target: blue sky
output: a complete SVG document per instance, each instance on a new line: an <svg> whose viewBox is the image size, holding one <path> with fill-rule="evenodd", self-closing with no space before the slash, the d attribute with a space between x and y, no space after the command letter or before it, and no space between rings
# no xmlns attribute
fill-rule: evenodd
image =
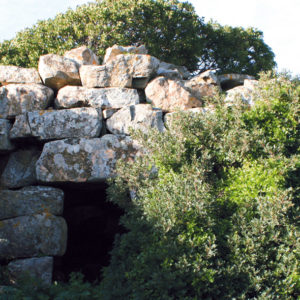
<svg viewBox="0 0 300 300"><path fill-rule="evenodd" d="M300 50L300 40L299 36L300 24L300 0L253 0L249 1L237 0L211 0L207 1L195 0L189 0L194 6L199 16L204 16L206 21L212 19L223 25L249 27L249 26L257 28L264 32L264 40L272 49L275 54L279 70L285 69L290 71L295 75L300 75L300 62L299 58ZM58 13L66 11L69 7L74 8L78 5L89 2L86 0L53 0L49 1L33 0L0 0L1 7L0 30L0 41L14 37L15 33L36 23L37 20L52 18Z"/></svg>

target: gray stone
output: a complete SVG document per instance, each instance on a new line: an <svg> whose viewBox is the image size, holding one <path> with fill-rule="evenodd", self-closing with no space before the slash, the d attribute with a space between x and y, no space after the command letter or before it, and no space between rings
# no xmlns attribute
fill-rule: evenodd
<svg viewBox="0 0 300 300"><path fill-rule="evenodd" d="M9 132L12 126L11 125L9 121L5 119L0 119L0 153L6 152L10 151L14 149L14 145L11 142L9 136Z"/></svg>
<svg viewBox="0 0 300 300"><path fill-rule="evenodd" d="M69 51L65 52L64 57L67 58L74 60L77 64L79 68L82 65L99 65L99 61L97 57L93 52L92 50L85 46L81 46L81 47L76 48Z"/></svg>
<svg viewBox="0 0 300 300"><path fill-rule="evenodd" d="M226 97L224 100L225 104L231 106L229 105L233 105L239 100L240 100L244 103L251 106L252 105L254 104L254 96L255 94L253 89L252 88L248 88L244 86L238 86L231 89L226 92L227 93Z"/></svg>
<svg viewBox="0 0 300 300"><path fill-rule="evenodd" d="M133 159L138 150L138 148L129 137L124 137L108 134L100 138L88 139L69 139L50 142L45 144L42 154L37 162L36 169L38 179L42 182L75 182L79 183L92 182L102 182L108 178L115 175L115 164L118 159Z"/></svg>
<svg viewBox="0 0 300 300"><path fill-rule="evenodd" d="M221 91L219 83L218 78L212 70L209 70L205 72L198 75L194 77L189 80L183 82L185 88L195 97L200 100L206 97L214 97Z"/></svg>
<svg viewBox="0 0 300 300"><path fill-rule="evenodd" d="M139 47L133 46L128 46L124 47L124 46L115 45L111 47L106 49L106 51L103 63L106 64L112 61L116 58L117 55L122 54L147 54L148 52L144 45L138 46Z"/></svg>
<svg viewBox="0 0 300 300"><path fill-rule="evenodd" d="M74 60L57 55L53 54L48 54L40 57L38 67L39 73L45 85L53 89L58 90L63 87L67 85L81 85L81 82L78 69L78 65Z"/></svg>
<svg viewBox="0 0 300 300"><path fill-rule="evenodd" d="M26 113L16 116L16 118L13 126L11 130L10 131L10 138L12 139L21 138L32 137L32 134L30 126L29 127L28 117L27 113Z"/></svg>
<svg viewBox="0 0 300 300"><path fill-rule="evenodd" d="M31 112L27 113L27 118L21 117L25 120L27 119L28 126L26 126L22 120L16 119L18 120L15 124L11 132L11 138L19 138L31 136L39 139L40 140L48 140L68 138L79 137L98 137L100 133L102 125L102 112L94 108L82 107L84 108L78 108L59 110L48 110ZM28 129L30 130L30 134L28 133Z"/></svg>
<svg viewBox="0 0 300 300"><path fill-rule="evenodd" d="M65 220L61 217L54 216L48 213L18 217L1 221L0 222L0 259L12 259L28 257L47 256L60 256L64 255L66 249L67 235L67 226Z"/></svg>
<svg viewBox="0 0 300 300"><path fill-rule="evenodd" d="M170 79L177 80L187 79L189 78L191 74L189 72L186 67L181 66L177 66L169 63L164 62L160 62L159 67L157 71L157 76L162 76L166 77Z"/></svg>
<svg viewBox="0 0 300 300"><path fill-rule="evenodd" d="M35 168L35 164L40 155L40 151L36 149L32 148L32 149L23 150L19 150L10 154L9 159L3 172L0 179L1 186L8 188L17 188L34 184L38 181L36 179Z"/></svg>
<svg viewBox="0 0 300 300"><path fill-rule="evenodd" d="M37 279L41 281L45 285L50 285L52 281L53 263L53 257L47 256L46 257L32 258L21 259L10 262L7 267L10 281L12 283L17 283L20 278L21 280L22 276L29 276L33 278L33 279Z"/></svg>
<svg viewBox="0 0 300 300"><path fill-rule="evenodd" d="M0 190L0 220L22 216L43 213L50 213L54 215L62 215L63 211L63 207L64 195L63 191L57 188L42 186L32 186L28 187L25 187L19 190Z"/></svg>
<svg viewBox="0 0 300 300"><path fill-rule="evenodd" d="M40 84L11 84L1 87L0 88L0 118L12 118L18 115L29 111L40 110L46 109L49 105L52 99L54 94L51 89Z"/></svg>
<svg viewBox="0 0 300 300"><path fill-rule="evenodd" d="M38 72L35 68L23 68L15 66L8 66L0 65L0 85L3 85L17 83L42 83L41 79Z"/></svg>
<svg viewBox="0 0 300 300"><path fill-rule="evenodd" d="M91 88L94 87L110 87L145 88L151 77L155 75L160 63L158 59L149 55L131 54L125 55L119 54L111 61L105 65L99 66L82 66L80 69L80 75L83 86Z"/></svg>
<svg viewBox="0 0 300 300"><path fill-rule="evenodd" d="M128 107L124 107L117 112L113 114L113 116L106 121L107 128L111 133L116 134L123 134L130 135L130 128L136 130L141 130L146 133L150 128L154 128L161 132L164 131L164 124L162 118L162 111L159 109L152 109L151 104L139 104Z"/></svg>
<svg viewBox="0 0 300 300"><path fill-rule="evenodd" d="M184 86L183 82L174 80L168 79L164 77L158 77L151 81L148 85L145 90L146 98L148 103L151 103L154 107L161 108L165 112L170 112L178 110L185 110L191 108L198 107L202 106L202 101L198 99L188 91Z"/></svg>
<svg viewBox="0 0 300 300"><path fill-rule="evenodd" d="M133 89L123 88L104 88L100 89L94 88L76 87L68 86L63 88L59 91L56 99L55 104L57 108L70 108L75 107L86 106L98 108L120 108L124 106L134 105L139 103L139 96L137 90Z"/></svg>

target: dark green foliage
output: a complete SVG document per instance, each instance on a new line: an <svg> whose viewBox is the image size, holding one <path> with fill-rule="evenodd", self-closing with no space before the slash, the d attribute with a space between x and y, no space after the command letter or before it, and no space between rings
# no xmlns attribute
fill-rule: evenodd
<svg viewBox="0 0 300 300"><path fill-rule="evenodd" d="M241 28L223 27L217 24L204 24L203 18L198 17L191 3L174 0L103 0L90 3L86 5L78 6L76 10L69 10L63 14L58 14L55 18L39 22L32 27L19 32L16 37L0 44L0 64L8 64L26 67L36 67L40 56L49 53L62 54L66 51L78 46L87 45L99 56L103 57L105 50L115 44L124 45L145 44L150 54L164 61L185 66L192 72L200 72L210 69L217 69L223 73L230 72L245 73L256 76L259 71L272 69L275 65L273 51L264 43L261 32L251 28L245 30Z"/></svg>
<svg viewBox="0 0 300 300"><path fill-rule="evenodd" d="M299 292L299 232L296 226L298 205L296 199L299 194L299 93L293 84L283 77L266 78L260 80L259 101L251 110L241 104L226 109L221 100L215 112L196 116L182 112L171 124L169 130L162 134L155 132L149 134L135 133L135 137L149 151L134 163L126 164L121 163L118 169L120 176L116 178L110 188L110 199L125 208L126 213L121 222L130 231L117 239L112 254L111 265L105 269L101 290L103 299L295 299ZM135 191L136 195L132 200L128 196L128 190Z"/></svg>

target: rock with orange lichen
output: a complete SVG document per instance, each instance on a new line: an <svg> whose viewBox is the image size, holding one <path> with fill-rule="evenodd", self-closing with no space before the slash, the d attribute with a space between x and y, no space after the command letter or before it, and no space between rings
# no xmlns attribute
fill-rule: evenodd
<svg viewBox="0 0 300 300"><path fill-rule="evenodd" d="M34 137L40 140L49 140L69 138L82 137L90 138L99 136L102 126L102 114L101 109L97 109L89 107L85 107L79 108L57 110L48 110L29 112L25 116L23 115L17 116L16 121L11 131L10 138L17 138Z"/></svg>
<svg viewBox="0 0 300 300"><path fill-rule="evenodd" d="M76 48L69 51L65 52L64 57L74 60L78 65L79 67L83 65L99 65L99 61L96 55L94 54L92 50L85 46L81 46L81 47Z"/></svg>
<svg viewBox="0 0 300 300"><path fill-rule="evenodd" d="M44 84L49 87L55 90L58 90L63 87L67 85L81 85L81 82L79 74L78 65L74 60L61 56L53 54L48 54L40 57L38 66L38 70Z"/></svg>
<svg viewBox="0 0 300 300"><path fill-rule="evenodd" d="M40 84L12 84L0 87L0 118L13 118L17 115L30 111L46 109L49 105L54 95L53 91L49 88Z"/></svg>
<svg viewBox="0 0 300 300"><path fill-rule="evenodd" d="M62 215L63 209L64 194L62 190L57 188L42 186L29 186L18 190L6 190L4 189L0 190L0 220L22 216L26 215L30 215L42 213L50 213L54 215Z"/></svg>
<svg viewBox="0 0 300 300"><path fill-rule="evenodd" d="M60 256L64 255L66 249L67 235L67 226L65 221L62 217L58 217L48 213L44 213L27 216L23 216L0 221L0 259L11 259L27 257L35 257L48 255L51 256Z"/></svg>
<svg viewBox="0 0 300 300"><path fill-rule="evenodd" d="M201 107L203 102L197 98L185 88L182 81L173 80L163 77L158 77L151 81L148 85L145 90L147 102L152 104L153 106L161 109L165 112L170 112L178 110L185 110L190 108Z"/></svg>
<svg viewBox="0 0 300 300"><path fill-rule="evenodd" d="M42 83L41 79L38 72L35 68L25 68L14 66L8 66L0 65L0 85L14 84L37 83Z"/></svg>
<svg viewBox="0 0 300 300"><path fill-rule="evenodd" d="M36 164L36 172L38 180L45 183L53 182L60 183L66 183L70 182L77 183L102 182L115 175L115 164L118 159L130 160L134 158L138 151L138 146L128 137L107 134L100 138L87 139L83 138L79 139L67 139L46 143L39 159Z"/></svg>
<svg viewBox="0 0 300 300"><path fill-rule="evenodd" d="M111 61L104 65L98 66L82 66L80 69L80 76L82 81L82 85L89 88L96 87L119 87L136 88L140 89L145 88L150 79L155 75L160 63L158 59L152 56L143 54L119 54Z"/></svg>

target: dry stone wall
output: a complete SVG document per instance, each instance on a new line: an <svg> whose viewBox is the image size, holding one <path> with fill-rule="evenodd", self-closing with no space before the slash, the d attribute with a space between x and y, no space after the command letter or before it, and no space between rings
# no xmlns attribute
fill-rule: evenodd
<svg viewBox="0 0 300 300"><path fill-rule="evenodd" d="M115 45L107 50L103 65L99 65L97 56L85 46L69 51L63 56L49 54L40 57L38 70L21 68L13 66L0 66L0 188L0 262L6 266L13 282L20 273L30 271L32 275L40 277L47 285L52 281L53 257L65 255L67 243L67 224L62 216L64 192L60 187L71 183L76 184L100 183L115 175L114 167L118 159L134 159L141 149L129 136L130 128L139 129L145 132L151 127L162 133L172 118L172 114L179 109L203 114L208 110L203 107L204 97L212 97L225 86L236 87L228 91L227 102L232 103L237 95L241 95L244 101L251 104L255 81L251 78L234 74L219 76L210 70L193 78L186 68L169 64L147 54L146 47L124 47ZM245 79L247 84L243 86Z"/></svg>

